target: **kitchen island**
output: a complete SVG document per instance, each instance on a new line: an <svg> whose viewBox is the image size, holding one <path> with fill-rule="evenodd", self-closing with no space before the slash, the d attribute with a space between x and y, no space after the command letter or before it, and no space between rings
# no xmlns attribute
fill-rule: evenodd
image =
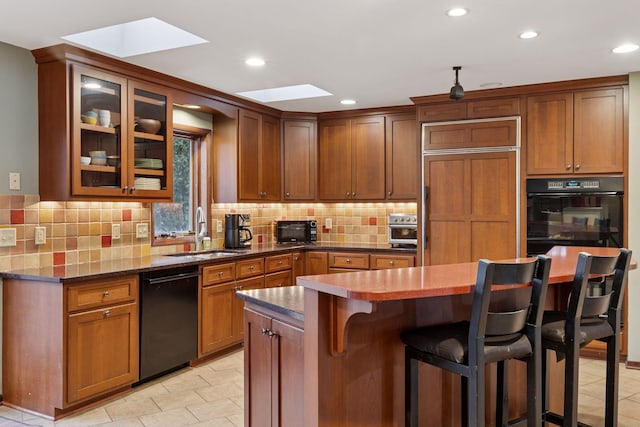
<svg viewBox="0 0 640 427"><path fill-rule="evenodd" d="M299 277L296 284L304 289L303 363L304 415L304 427L357 425L404 426L404 350L399 337L402 330L465 319L469 317L472 299L471 292L476 276L477 262L460 264ZM420 366L421 396L420 418L425 426L439 426L458 425L460 416L460 387L458 377L429 366ZM562 308L566 287L556 285L572 282L579 251L610 255L618 252L616 248L555 247L548 254L553 257L546 308ZM522 363L510 363L510 417L524 413L526 378ZM527 298L525 288L495 292L493 300L498 305L517 298ZM489 381L487 397L487 421L493 422L494 383ZM270 419L283 419L282 402L272 401ZM245 408L247 416L256 408L254 400L248 399ZM561 384L554 384L550 395L552 403L557 392ZM255 296L248 308L259 306L260 296ZM271 332L277 337L280 330L264 328ZM562 369L554 360L553 369ZM245 375L256 374L249 369Z"/></svg>

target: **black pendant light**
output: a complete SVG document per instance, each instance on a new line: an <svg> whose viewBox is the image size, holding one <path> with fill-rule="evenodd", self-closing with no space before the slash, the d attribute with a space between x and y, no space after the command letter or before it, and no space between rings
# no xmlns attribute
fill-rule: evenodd
<svg viewBox="0 0 640 427"><path fill-rule="evenodd" d="M462 66L454 66L453 69L455 72L455 82L454 86L451 87L449 95L450 99L458 100L463 98L464 96L464 90L462 86L461 86L459 82L458 75L459 70L461 70Z"/></svg>

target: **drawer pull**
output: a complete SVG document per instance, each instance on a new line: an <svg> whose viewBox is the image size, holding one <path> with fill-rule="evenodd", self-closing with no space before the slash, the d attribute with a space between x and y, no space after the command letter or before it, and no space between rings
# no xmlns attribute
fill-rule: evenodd
<svg viewBox="0 0 640 427"><path fill-rule="evenodd" d="M351 262L351 261L348 257L346 260L347 265L348 264L352 263Z"/></svg>
<svg viewBox="0 0 640 427"><path fill-rule="evenodd" d="M249 268L252 272L255 268L252 264Z"/></svg>
<svg viewBox="0 0 640 427"><path fill-rule="evenodd" d="M109 295L109 291L104 291L103 293L103 297L109 297L110 293Z"/></svg>
<svg viewBox="0 0 640 427"><path fill-rule="evenodd" d="M278 260L278 265L282 265L283 263L283 262L281 259L279 262Z"/></svg>
<svg viewBox="0 0 640 427"><path fill-rule="evenodd" d="M110 314L110 310L106 310L103 314L105 318L109 317L111 313Z"/></svg>
<svg viewBox="0 0 640 427"><path fill-rule="evenodd" d="M394 265L394 261L392 260L390 260L389 263L389 265L393 266Z"/></svg>
<svg viewBox="0 0 640 427"><path fill-rule="evenodd" d="M219 273L218 271L218 276L221 277L222 277L224 273L221 271Z"/></svg>

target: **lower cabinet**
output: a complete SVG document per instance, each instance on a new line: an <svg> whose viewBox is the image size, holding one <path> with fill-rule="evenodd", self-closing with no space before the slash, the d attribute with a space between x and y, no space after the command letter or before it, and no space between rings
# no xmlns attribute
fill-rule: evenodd
<svg viewBox="0 0 640 427"><path fill-rule="evenodd" d="M295 325L282 319L275 319L267 313L259 313L245 308L245 426L250 427L275 426L282 427L299 427L304 425L304 363L303 359L304 345L304 333L301 325Z"/></svg>
<svg viewBox="0 0 640 427"><path fill-rule="evenodd" d="M135 382L138 377L138 310L136 302L69 315L67 322L67 370L67 399L70 403L89 398L122 385Z"/></svg>
<svg viewBox="0 0 640 427"><path fill-rule="evenodd" d="M47 416L55 419L91 400L96 400L127 388L138 380L139 362L138 274L111 278L82 281L71 284L54 282L14 279L3 279L3 405Z"/></svg>

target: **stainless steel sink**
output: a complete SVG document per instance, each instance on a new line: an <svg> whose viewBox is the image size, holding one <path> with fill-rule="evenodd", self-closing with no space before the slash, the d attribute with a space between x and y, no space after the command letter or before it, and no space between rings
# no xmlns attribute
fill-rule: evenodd
<svg viewBox="0 0 640 427"><path fill-rule="evenodd" d="M203 259L207 259L221 257L229 256L238 255L238 253L229 251L217 250L210 250L206 251L197 251L176 253L172 254L168 254L168 256L179 257L189 257Z"/></svg>

